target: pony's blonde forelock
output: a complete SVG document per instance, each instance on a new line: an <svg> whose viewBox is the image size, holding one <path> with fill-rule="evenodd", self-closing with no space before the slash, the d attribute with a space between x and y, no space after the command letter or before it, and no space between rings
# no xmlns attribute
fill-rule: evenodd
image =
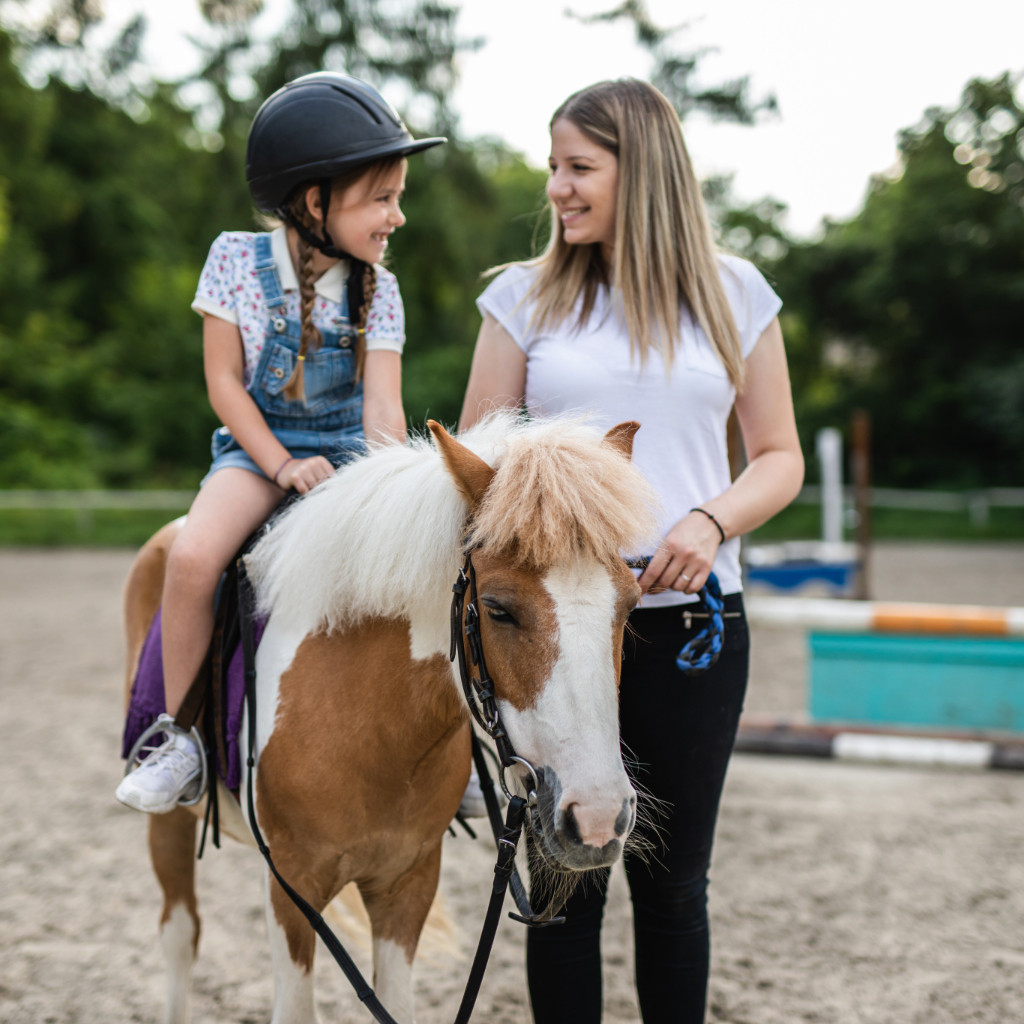
<svg viewBox="0 0 1024 1024"><path fill-rule="evenodd" d="M653 537L656 497L646 481L619 450L602 442L602 435L582 420L562 419L531 425L509 435L504 454L496 461L496 474L474 515L470 543L510 553L518 562L545 565L566 561L579 554L609 562Z"/></svg>

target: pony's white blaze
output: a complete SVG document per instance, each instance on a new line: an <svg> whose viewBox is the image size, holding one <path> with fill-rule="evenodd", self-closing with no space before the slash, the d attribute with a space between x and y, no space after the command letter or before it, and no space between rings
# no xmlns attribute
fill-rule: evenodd
<svg viewBox="0 0 1024 1024"><path fill-rule="evenodd" d="M539 768L552 771L561 789L555 813L561 816L571 807L582 843L599 849L615 838L625 839L622 829L623 806L636 798L623 765L619 745L618 695L616 682L617 636L613 627L619 595L607 569L596 563L578 562L550 569L542 581L554 603L558 632L558 653L554 668L535 705L523 713L501 701L501 714L518 753Z"/></svg>

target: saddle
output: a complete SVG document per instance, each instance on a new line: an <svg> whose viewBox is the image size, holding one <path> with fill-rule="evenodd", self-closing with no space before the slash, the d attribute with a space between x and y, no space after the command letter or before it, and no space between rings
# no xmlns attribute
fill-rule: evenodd
<svg viewBox="0 0 1024 1024"><path fill-rule="evenodd" d="M175 719L175 724L185 730L196 727L205 744L208 762L229 789L237 796L241 779L239 743L245 688L238 589L238 564L251 550L268 525L300 496L294 492L285 497L264 523L247 538L221 577L216 596L214 628L209 649ZM144 642L132 687L122 739L122 759L127 759L141 736L166 710L162 661L161 609L158 609ZM266 623L257 618L253 623L254 646L258 646Z"/></svg>
<svg viewBox="0 0 1024 1024"><path fill-rule="evenodd" d="M197 728L205 742L209 762L230 791L238 792L241 777L238 741L244 697L244 671L241 647L236 563L252 546L248 541L222 577L217 593L214 631L206 657L174 721L183 729ZM127 710L122 740L122 758L127 759L140 736L166 711L162 659L162 620L159 608L143 644ZM257 620L253 625L257 645L265 623Z"/></svg>

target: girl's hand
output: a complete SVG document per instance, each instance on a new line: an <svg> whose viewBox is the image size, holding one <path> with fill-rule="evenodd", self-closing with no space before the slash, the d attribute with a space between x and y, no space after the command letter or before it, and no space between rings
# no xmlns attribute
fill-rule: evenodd
<svg viewBox="0 0 1024 1024"><path fill-rule="evenodd" d="M332 464L323 455L302 459L292 458L281 467L274 481L280 488L286 491L293 489L301 494L305 494L322 481L334 475L335 470Z"/></svg>
<svg viewBox="0 0 1024 1024"><path fill-rule="evenodd" d="M697 593L704 586L711 571L721 540L716 524L699 512L691 512L672 527L652 557L650 563L638 580L642 593L658 593L672 588L685 593Z"/></svg>

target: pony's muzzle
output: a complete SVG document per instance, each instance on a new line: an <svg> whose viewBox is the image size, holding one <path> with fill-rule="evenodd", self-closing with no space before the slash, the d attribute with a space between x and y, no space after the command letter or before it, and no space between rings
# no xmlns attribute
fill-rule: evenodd
<svg viewBox="0 0 1024 1024"><path fill-rule="evenodd" d="M573 802L559 808L555 818L555 831L559 840L566 848L585 847L602 850L617 841L623 842L635 825L637 797L634 791L623 800L614 818L600 807Z"/></svg>

